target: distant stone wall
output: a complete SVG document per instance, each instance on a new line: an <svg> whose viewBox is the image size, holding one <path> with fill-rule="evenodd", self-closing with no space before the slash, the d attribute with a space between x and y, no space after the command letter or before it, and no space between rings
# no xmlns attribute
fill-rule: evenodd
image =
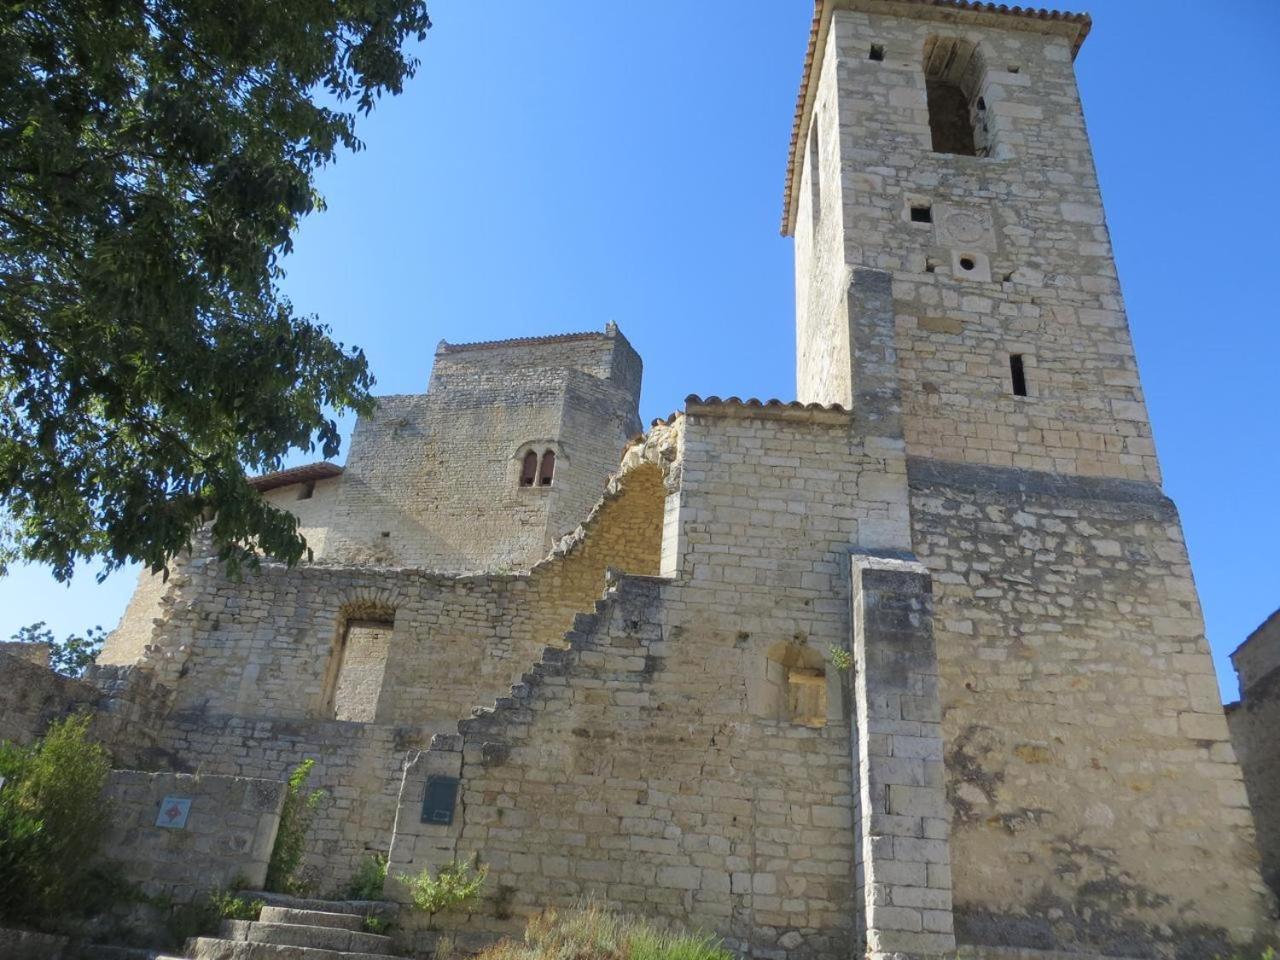
<svg viewBox="0 0 1280 960"><path fill-rule="evenodd" d="M26 744L40 736L51 721L70 714L77 710L95 707L100 699L100 693L89 684L62 676L25 656L26 651L0 651L0 739Z"/></svg>
<svg viewBox="0 0 1280 960"><path fill-rule="evenodd" d="M151 641L156 621L164 616L164 600L169 588L168 580L161 574L153 574L144 568L140 570L134 591L117 627L109 635L96 661L105 665L128 665L136 662L144 656L145 648ZM181 569L187 558L179 556L173 563L171 572Z"/></svg>
<svg viewBox="0 0 1280 960"><path fill-rule="evenodd" d="M189 902L212 890L243 882L255 890L263 885L286 793L286 784L279 780L116 770L111 773L103 795L111 811L102 856L117 867L122 878L134 882L149 896L167 896L178 902ZM159 827L158 822L178 824L185 815L184 825Z"/></svg>
<svg viewBox="0 0 1280 960"><path fill-rule="evenodd" d="M1257 828L1257 841L1262 860L1264 877L1274 892L1280 896L1280 611L1276 612L1249 637L1231 656L1240 680L1241 700L1227 708L1232 741L1238 755Z"/></svg>
<svg viewBox="0 0 1280 960"><path fill-rule="evenodd" d="M296 513L315 558L337 563L411 567L445 573L527 570L546 554L554 540L573 529L597 501L627 439L638 431L640 359L614 326L602 334L578 334L502 343L439 346L427 394L381 397L376 412L358 421L343 475L309 486L296 484L267 492L268 502ZM553 484L520 485L520 459L529 450L556 454Z"/></svg>
<svg viewBox="0 0 1280 960"><path fill-rule="evenodd" d="M1257 873L1251 817L1230 742L1176 511L1155 485L1046 475L912 459L910 465L915 551L932 570L950 803L957 936L964 943L1149 956L1168 938L1202 956L1231 955L1233 930L1266 930L1270 905Z"/></svg>

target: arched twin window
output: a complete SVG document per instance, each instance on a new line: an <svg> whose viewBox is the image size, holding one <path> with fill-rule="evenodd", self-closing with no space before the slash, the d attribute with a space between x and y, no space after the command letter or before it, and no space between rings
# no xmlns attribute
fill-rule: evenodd
<svg viewBox="0 0 1280 960"><path fill-rule="evenodd" d="M530 450L525 453L522 461L519 484L522 487L551 486L554 478L556 459L554 450L547 449L540 456L536 450Z"/></svg>

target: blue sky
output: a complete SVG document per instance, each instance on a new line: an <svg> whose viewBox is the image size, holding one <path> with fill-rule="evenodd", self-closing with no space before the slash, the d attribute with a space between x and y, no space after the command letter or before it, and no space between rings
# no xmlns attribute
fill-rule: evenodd
<svg viewBox="0 0 1280 960"><path fill-rule="evenodd" d="M793 398L794 384L792 245L777 232L793 104L812 10L808 0L751 0L648 4L431 0L435 28L421 48L422 69L401 97L386 101L360 126L367 150L342 157L319 181L330 208L305 223L287 267L286 291L302 311L319 313L341 340L365 347L382 393L422 392L436 344L591 329L615 320L645 359L644 420L678 409L687 393ZM1237 685L1225 656L1280 603L1280 401L1280 325L1274 256L1280 211L1274 184L1280 147L1274 92L1280 88L1280 6L1268 0L1090 0L1095 26L1077 65L1167 490L1181 509L1224 694L1233 699ZM134 585L130 570L97 585L89 567L67 588L29 567L0 580L0 639L38 619L62 633L116 622Z"/></svg>

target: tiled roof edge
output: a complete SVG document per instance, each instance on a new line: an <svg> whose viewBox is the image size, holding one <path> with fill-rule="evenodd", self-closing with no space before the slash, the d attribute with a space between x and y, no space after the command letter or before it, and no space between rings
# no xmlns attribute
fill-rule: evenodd
<svg viewBox="0 0 1280 960"><path fill-rule="evenodd" d="M248 478L250 485L260 492L264 492L285 486L331 478L343 474L343 467L326 461L322 461L265 474L257 477Z"/></svg>
<svg viewBox="0 0 1280 960"><path fill-rule="evenodd" d="M717 396L703 398L693 393L686 398L684 413L690 415L733 416L755 418L799 420L809 422L847 422L853 415L839 404L826 405L815 403L788 402L776 399L762 400L755 398L742 399L735 396L723 399Z"/></svg>
<svg viewBox="0 0 1280 960"><path fill-rule="evenodd" d="M503 339L499 340L454 344L441 340L437 347L437 354L468 350L557 343L583 340L625 338L616 324L611 322L606 327L604 332L590 331L530 337Z"/></svg>
<svg viewBox="0 0 1280 960"><path fill-rule="evenodd" d="M793 203L798 172L797 158L801 135L805 131L809 95L826 9L839 0L816 0L793 122L784 189L781 234L788 237L794 230ZM947 10L1003 15L1054 22L1078 24L1080 28L1073 44L1072 52L1073 58L1078 53L1092 26L1092 18L1087 14L991 3L978 0L885 0L885 2Z"/></svg>

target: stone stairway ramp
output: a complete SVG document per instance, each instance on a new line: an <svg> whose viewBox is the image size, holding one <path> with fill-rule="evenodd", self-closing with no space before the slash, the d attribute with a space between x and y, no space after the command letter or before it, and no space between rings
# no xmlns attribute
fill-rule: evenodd
<svg viewBox="0 0 1280 960"><path fill-rule="evenodd" d="M390 937L364 931L364 921L367 916L385 917L396 910L394 905L380 902L300 900L272 895L256 921L228 920L223 922L219 936L194 938L187 943L185 953L188 960L387 960L396 956Z"/></svg>

